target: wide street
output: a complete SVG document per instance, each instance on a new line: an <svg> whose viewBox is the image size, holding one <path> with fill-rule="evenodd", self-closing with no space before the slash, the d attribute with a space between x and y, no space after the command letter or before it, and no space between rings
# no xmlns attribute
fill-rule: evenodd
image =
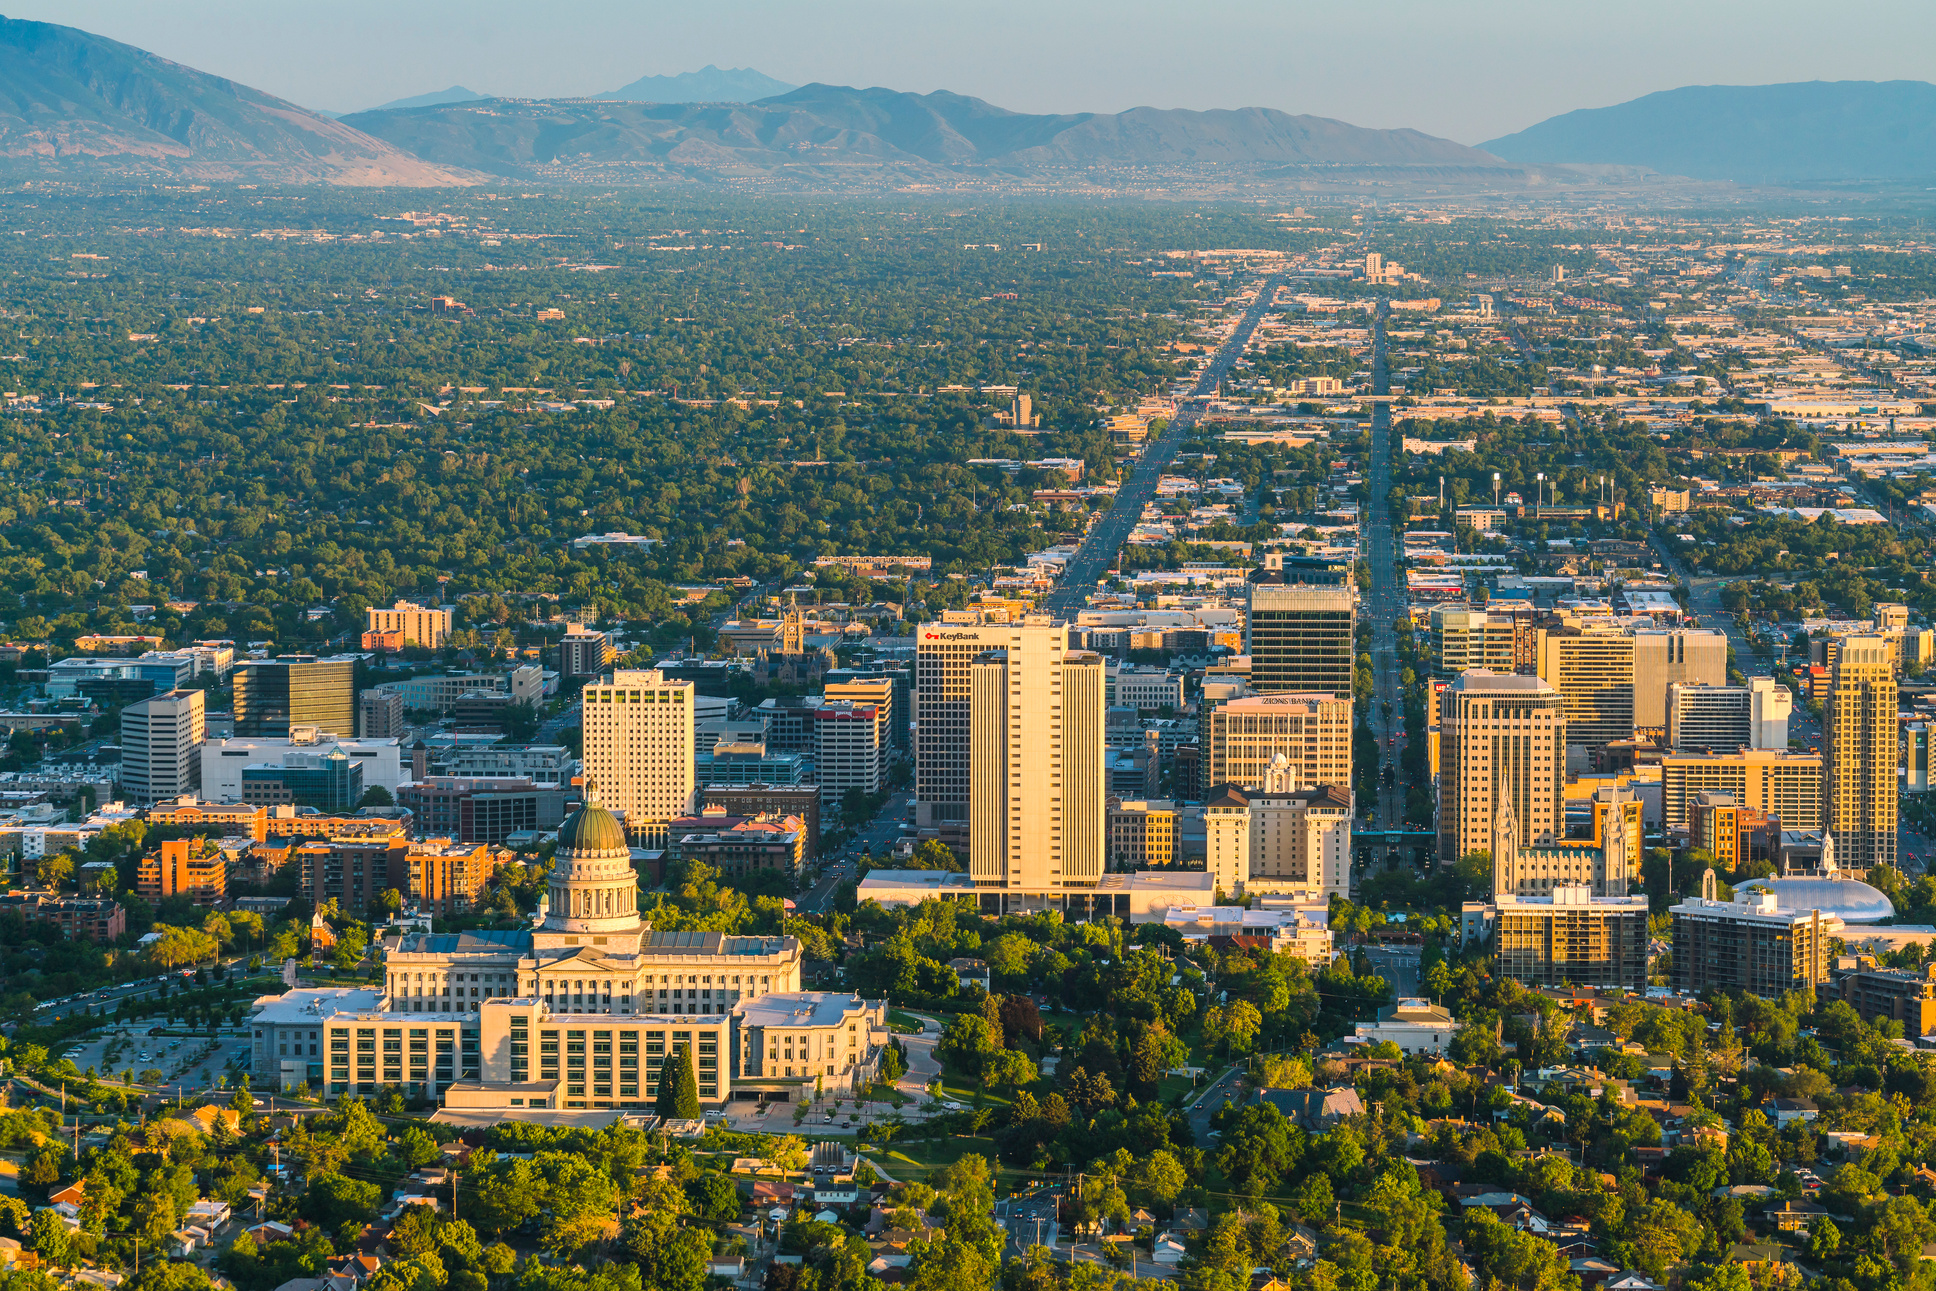
<svg viewBox="0 0 1936 1291"><path fill-rule="evenodd" d="M1109 510L1091 526L1074 556L1066 564L1055 591L1045 600L1043 610L1067 621L1087 605L1087 598L1116 560L1121 547L1155 493L1160 478L1203 410L1203 402L1213 395L1232 364L1242 355L1249 337L1271 305L1283 277L1275 275L1264 282L1238 326L1200 376L1198 382L1158 440L1146 444L1130 474L1122 482Z"/></svg>
<svg viewBox="0 0 1936 1291"><path fill-rule="evenodd" d="M1389 373L1386 358L1387 304L1381 299L1374 319L1371 434L1362 473L1366 494L1363 553L1369 569L1368 585L1363 591L1361 613L1370 621L1374 690L1368 722L1380 749L1381 770L1373 819L1374 829L1396 829L1404 826L1405 790L1394 775L1387 785L1382 767L1395 767L1405 744L1405 737L1394 624L1405 612L1405 599L1399 586L1389 499L1392 455Z"/></svg>

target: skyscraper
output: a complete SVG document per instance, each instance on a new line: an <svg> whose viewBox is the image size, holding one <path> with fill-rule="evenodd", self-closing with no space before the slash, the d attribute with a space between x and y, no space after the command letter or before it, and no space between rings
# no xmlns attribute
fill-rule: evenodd
<svg viewBox="0 0 1936 1291"><path fill-rule="evenodd" d="M1020 624L988 625L923 625L918 632L914 689L916 798L916 826L923 831L932 831L943 841L960 848L967 844L971 774L969 680L973 660L989 649L1017 647L1027 652L1067 649L1069 630L1046 616L1029 616Z"/></svg>
<svg viewBox="0 0 1936 1291"><path fill-rule="evenodd" d="M663 846L667 821L692 814L694 797L694 688L691 682L667 681L659 670L626 670L620 668L583 687L583 772L610 811L624 820L629 831L647 846Z"/></svg>
<svg viewBox="0 0 1936 1291"><path fill-rule="evenodd" d="M1824 723L1827 743L1828 828L1835 840L1837 862L1845 868L1861 870L1895 864L1897 858L1899 733L1897 685L1887 642L1881 636L1845 637L1834 667Z"/></svg>
<svg viewBox="0 0 1936 1291"><path fill-rule="evenodd" d="M1273 760L1281 754L1288 760L1297 786L1330 785L1349 790L1352 784L1353 707L1350 700L1325 693L1248 696L1222 703L1208 713L1209 769L1206 784L1234 784L1248 788L1260 787Z"/></svg>
<svg viewBox="0 0 1936 1291"><path fill-rule="evenodd" d="M1353 696L1355 611L1356 599L1353 587L1258 583L1250 584L1245 646L1251 661L1250 688L1261 694L1289 692L1330 694L1347 700Z"/></svg>
<svg viewBox="0 0 1936 1291"><path fill-rule="evenodd" d="M1454 864L1469 853L1493 850L1500 807L1510 801L1514 837L1520 846L1550 842L1564 830L1563 792L1567 721L1561 694L1541 678L1470 671L1457 678L1440 696L1439 853L1441 864Z"/></svg>
<svg viewBox="0 0 1936 1291"><path fill-rule="evenodd" d="M1642 630L1634 634L1633 673L1633 726L1654 731L1667 725L1666 703L1669 685L1677 683L1717 686L1727 685L1727 638L1717 631L1678 628L1658 631Z"/></svg>
<svg viewBox="0 0 1936 1291"><path fill-rule="evenodd" d="M1515 653L1516 623L1514 617L1439 605L1430 612L1429 639L1433 661L1433 680L1449 681L1466 670L1479 669L1501 674L1517 672Z"/></svg>
<svg viewBox="0 0 1936 1291"><path fill-rule="evenodd" d="M978 887L1044 890L1092 887L1102 875L1106 855L1104 670L1100 655L1066 649L1066 636L1020 634L1006 647L983 651L970 666L970 872Z"/></svg>
<svg viewBox="0 0 1936 1291"><path fill-rule="evenodd" d="M201 749L205 741L205 692L199 689L172 690L128 706L121 714L122 786L129 800L140 803L163 801L191 793L200 785Z"/></svg>
<svg viewBox="0 0 1936 1291"><path fill-rule="evenodd" d="M307 655L285 655L273 660L247 662L234 671L235 735L245 738L288 738L292 727L305 726L350 738L355 734L354 658L345 657L322 659Z"/></svg>
<svg viewBox="0 0 1936 1291"><path fill-rule="evenodd" d="M1634 637L1624 626L1608 623L1563 621L1539 629L1537 674L1557 691L1564 703L1567 742L1582 749L1588 763L1596 765L1608 743L1631 738L1634 726Z"/></svg>

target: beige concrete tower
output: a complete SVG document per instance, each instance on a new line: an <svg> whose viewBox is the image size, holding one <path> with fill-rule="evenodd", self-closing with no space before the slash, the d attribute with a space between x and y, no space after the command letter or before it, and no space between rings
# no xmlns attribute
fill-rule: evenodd
<svg viewBox="0 0 1936 1291"><path fill-rule="evenodd" d="M1844 868L1863 870L1885 864L1894 865L1897 859L1899 730L1897 685L1887 641L1878 635L1845 637L1835 665L1826 711L1829 830L1834 837L1837 860Z"/></svg>
<svg viewBox="0 0 1936 1291"><path fill-rule="evenodd" d="M619 670L612 671L583 687L583 774L599 785L605 808L625 822L628 832L646 846L663 846L666 822L693 812L695 769L693 684L666 680L659 670Z"/></svg>
<svg viewBox="0 0 1936 1291"><path fill-rule="evenodd" d="M1490 852L1497 846L1501 807L1510 801L1512 833L1519 848L1551 841L1562 833L1566 717L1560 692L1540 678L1468 671L1441 694L1441 755L1439 779L1439 856L1442 864L1453 864L1471 852Z"/></svg>
<svg viewBox="0 0 1936 1291"><path fill-rule="evenodd" d="M1092 887L1102 874L1105 858L1104 670L1100 655L1066 649L1066 634L1016 631L1005 647L984 651L969 669L970 821L970 869L977 886L1035 891Z"/></svg>

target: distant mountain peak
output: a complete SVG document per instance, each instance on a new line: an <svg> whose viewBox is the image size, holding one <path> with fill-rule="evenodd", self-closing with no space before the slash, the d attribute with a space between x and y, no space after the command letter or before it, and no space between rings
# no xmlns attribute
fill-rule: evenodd
<svg viewBox="0 0 1936 1291"><path fill-rule="evenodd" d="M394 100L371 109L377 111L410 109L408 108L438 106L454 103L479 101L489 97L461 85L454 85L446 89Z"/></svg>
<svg viewBox="0 0 1936 1291"><path fill-rule="evenodd" d="M796 87L749 68L725 69L709 64L699 71L670 75L647 76L613 91L589 96L597 100L661 103L724 102L749 103L793 91Z"/></svg>
<svg viewBox="0 0 1936 1291"><path fill-rule="evenodd" d="M1744 183L1924 179L1936 174L1936 85L1918 81L1818 81L1747 86L1687 86L1648 95L1613 106L1569 112L1478 146L1506 160L1524 164L1612 164L1642 166L1667 174Z"/></svg>

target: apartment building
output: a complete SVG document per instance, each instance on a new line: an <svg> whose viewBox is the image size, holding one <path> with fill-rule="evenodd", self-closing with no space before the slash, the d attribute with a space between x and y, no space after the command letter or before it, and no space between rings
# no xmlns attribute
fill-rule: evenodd
<svg viewBox="0 0 1936 1291"><path fill-rule="evenodd" d="M1842 920L1815 910L1801 911L1779 908L1775 894L1751 889L1738 889L1732 902L1717 900L1711 870L1702 897L1688 899L1670 908L1673 921L1673 986L1689 995L1712 989L1741 991L1772 999L1791 991L1813 992L1827 977L1828 943L1842 931Z"/></svg>
<svg viewBox="0 0 1936 1291"><path fill-rule="evenodd" d="M462 843L502 846L512 834L546 832L557 828L564 820L567 790L559 786L540 786L523 777L488 777L429 776L401 787L396 794L397 805L411 811L414 828L420 833L447 835Z"/></svg>
<svg viewBox="0 0 1936 1291"><path fill-rule="evenodd" d="M891 737L888 727L890 705L841 699L828 699L813 712L812 722L815 777L821 789L825 811L838 812L849 790L872 796L886 789L888 753Z"/></svg>
<svg viewBox="0 0 1936 1291"><path fill-rule="evenodd" d="M1833 679L1824 717L1827 758L1828 830L1835 839L1838 862L1846 868L1868 870L1897 862L1899 732L1897 682L1887 643L1880 636L1852 636L1844 639L1833 669Z"/></svg>
<svg viewBox="0 0 1936 1291"><path fill-rule="evenodd" d="M1642 630L1634 633L1633 662L1633 725L1640 730L1657 731L1666 728L1668 687L1675 684L1727 686L1727 636L1717 631L1680 628L1656 631Z"/></svg>
<svg viewBox="0 0 1936 1291"><path fill-rule="evenodd" d="M1586 767L1598 767L1608 744L1629 739L1635 728L1635 636L1623 626L1609 623L1571 621L1542 627L1538 635L1538 677L1550 684L1563 700L1567 741Z"/></svg>
<svg viewBox="0 0 1936 1291"><path fill-rule="evenodd" d="M1728 754L1672 754L1662 760L1663 825L1670 831L1684 830L1689 824L1689 810L1695 796L1704 792L1724 793L1745 809L1780 818L1784 830L1820 830L1825 826L1824 761L1822 754L1768 750L1747 750Z"/></svg>
<svg viewBox="0 0 1936 1291"><path fill-rule="evenodd" d="M188 896L197 907L220 908L226 900L226 861L219 846L204 838L167 840L141 858L137 865L135 888L137 894L153 903L177 895Z"/></svg>
<svg viewBox="0 0 1936 1291"><path fill-rule="evenodd" d="M568 623L565 634L559 645L559 674L561 678L591 677L601 675L616 659L616 646L610 634L594 630L577 623Z"/></svg>
<svg viewBox="0 0 1936 1291"><path fill-rule="evenodd" d="M1902 1023L1904 1036L1912 1041L1936 1033L1936 964L1926 964L1919 969L1879 969L1873 956L1840 955L1834 960L1829 983L1816 988L1820 997L1845 1001L1867 1022L1890 1021Z"/></svg>
<svg viewBox="0 0 1936 1291"><path fill-rule="evenodd" d="M400 740L406 732L405 708L401 692L367 688L358 695L357 735L362 738Z"/></svg>
<svg viewBox="0 0 1936 1291"><path fill-rule="evenodd" d="M401 894L418 910L441 918L470 913L498 866L514 858L489 844L460 842L449 838L432 837L410 844L403 860Z"/></svg>
<svg viewBox="0 0 1936 1291"><path fill-rule="evenodd" d="M434 650L442 648L449 640L453 624L453 611L447 608L427 607L400 599L390 608L368 607L366 633L394 635L405 645L415 645Z"/></svg>
<svg viewBox="0 0 1936 1291"><path fill-rule="evenodd" d="M1667 741L1675 751L1728 753L1746 748L1786 750L1788 722L1792 707L1792 693L1769 678L1753 678L1746 687L1675 682L1669 683L1666 697Z"/></svg>
<svg viewBox="0 0 1936 1291"><path fill-rule="evenodd" d="M1569 884L1556 887L1545 896L1497 896L1494 920L1494 979L1510 978L1532 988L1585 986L1643 992L1648 984L1648 905L1646 896L1596 896L1589 885Z"/></svg>
<svg viewBox="0 0 1936 1291"><path fill-rule="evenodd" d="M1442 605L1433 608L1428 619L1428 639L1433 662L1433 680L1448 682L1463 672L1476 669L1499 674L1510 674L1518 671L1515 647L1518 624L1516 618Z"/></svg>

